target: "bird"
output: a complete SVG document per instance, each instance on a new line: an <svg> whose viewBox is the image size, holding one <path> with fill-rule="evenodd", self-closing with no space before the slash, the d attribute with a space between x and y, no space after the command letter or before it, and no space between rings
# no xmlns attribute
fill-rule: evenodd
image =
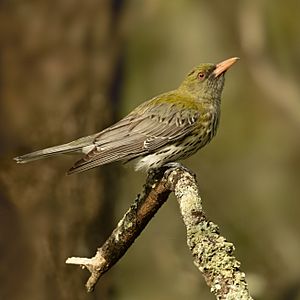
<svg viewBox="0 0 300 300"><path fill-rule="evenodd" d="M75 163L67 172L67 174L79 173L108 163L120 161L124 163L134 160L136 171L157 169L166 164L180 161L187 158L209 143L215 135L219 124L221 105L221 95L223 90L226 72L239 58L233 57L216 64L212 63L203 63L191 70L177 89L159 95L141 104L121 120L107 128L97 133L77 139L68 143L43 149L13 158L18 163L25 163L59 154L78 153L83 154L82 158Z"/></svg>

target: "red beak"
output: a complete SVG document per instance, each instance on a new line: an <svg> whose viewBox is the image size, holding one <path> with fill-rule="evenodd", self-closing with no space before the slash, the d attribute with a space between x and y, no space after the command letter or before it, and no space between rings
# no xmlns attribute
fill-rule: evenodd
<svg viewBox="0 0 300 300"><path fill-rule="evenodd" d="M214 74L216 78L228 70L239 58L238 57L234 57L223 61L217 64L215 70L214 69L213 74Z"/></svg>

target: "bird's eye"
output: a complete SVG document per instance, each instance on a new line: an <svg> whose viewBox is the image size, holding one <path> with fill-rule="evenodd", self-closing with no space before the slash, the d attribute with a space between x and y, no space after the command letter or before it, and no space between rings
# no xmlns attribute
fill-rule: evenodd
<svg viewBox="0 0 300 300"><path fill-rule="evenodd" d="M204 72L200 72L197 74L197 78L201 81L205 78L205 73Z"/></svg>

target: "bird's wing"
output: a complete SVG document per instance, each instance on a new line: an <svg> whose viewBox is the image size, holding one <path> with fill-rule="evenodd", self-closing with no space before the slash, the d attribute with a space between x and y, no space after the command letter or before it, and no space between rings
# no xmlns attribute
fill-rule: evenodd
<svg viewBox="0 0 300 300"><path fill-rule="evenodd" d="M149 108L145 103L140 106L130 114L115 124L99 133L94 141L95 147L83 158L79 161L69 170L68 174L84 171L110 162L122 160L128 160L151 153L164 146L172 141L181 139L194 129L200 114L196 106L186 108L179 103L172 103L167 102L163 103L157 103Z"/></svg>

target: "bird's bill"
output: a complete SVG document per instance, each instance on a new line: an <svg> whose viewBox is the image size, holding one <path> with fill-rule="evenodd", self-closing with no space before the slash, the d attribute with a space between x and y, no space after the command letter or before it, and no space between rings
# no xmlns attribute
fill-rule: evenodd
<svg viewBox="0 0 300 300"><path fill-rule="evenodd" d="M217 64L215 70L214 69L213 74L214 74L216 78L228 70L239 58L238 57L234 57L223 61Z"/></svg>

